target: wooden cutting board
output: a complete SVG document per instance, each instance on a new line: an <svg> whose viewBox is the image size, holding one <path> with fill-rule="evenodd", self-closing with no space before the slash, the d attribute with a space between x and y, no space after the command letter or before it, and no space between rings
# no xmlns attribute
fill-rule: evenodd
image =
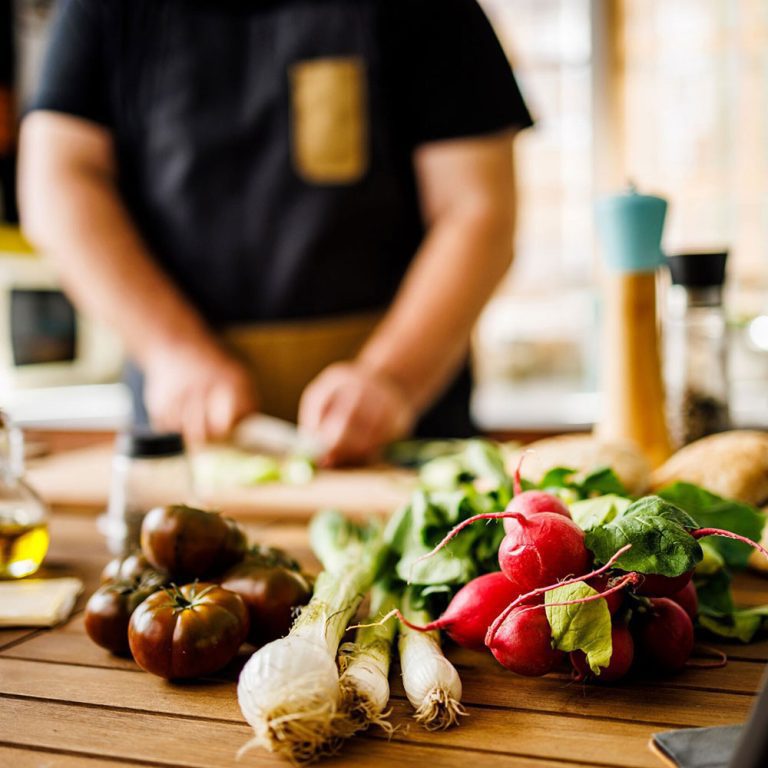
<svg viewBox="0 0 768 768"><path fill-rule="evenodd" d="M300 520L307 519L319 509L331 507L350 514L367 515L391 512L407 500L415 484L415 473L386 466L375 466L357 469L321 470L307 485L297 486L274 483L255 486L210 489L200 493L197 501L208 508L214 508L238 517L260 519L286 518ZM62 452L29 462L28 481L50 505L84 508L99 512L106 508L110 485L112 450L111 443ZM162 500L162 488L158 488L158 498L165 503L182 500Z"/></svg>

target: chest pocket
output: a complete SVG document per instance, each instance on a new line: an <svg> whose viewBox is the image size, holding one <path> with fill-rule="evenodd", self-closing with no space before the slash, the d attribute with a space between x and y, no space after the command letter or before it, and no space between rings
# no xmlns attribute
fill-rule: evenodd
<svg viewBox="0 0 768 768"><path fill-rule="evenodd" d="M354 56L313 59L294 63L289 70L291 93L291 150L293 166L300 177L312 184L350 184L362 178L369 166L368 96L365 64L362 58Z"/></svg>

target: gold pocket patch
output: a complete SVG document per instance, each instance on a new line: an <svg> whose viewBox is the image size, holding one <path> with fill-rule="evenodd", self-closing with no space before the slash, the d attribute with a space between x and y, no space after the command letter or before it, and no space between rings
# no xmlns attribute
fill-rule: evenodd
<svg viewBox="0 0 768 768"><path fill-rule="evenodd" d="M368 132L365 64L359 56L317 59L299 62L291 66L289 74L292 100L292 156L296 170L306 181L317 184L351 183L361 178L368 168Z"/></svg>

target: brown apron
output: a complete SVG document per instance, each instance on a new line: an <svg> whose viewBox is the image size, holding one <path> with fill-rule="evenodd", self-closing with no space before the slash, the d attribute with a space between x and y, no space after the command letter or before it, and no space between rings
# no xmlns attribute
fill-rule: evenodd
<svg viewBox="0 0 768 768"><path fill-rule="evenodd" d="M381 318L381 311L340 317L291 321L231 327L223 332L223 342L245 364L252 376L258 393L261 412L292 421L297 420L299 402L304 389L327 365L355 357Z"/></svg>

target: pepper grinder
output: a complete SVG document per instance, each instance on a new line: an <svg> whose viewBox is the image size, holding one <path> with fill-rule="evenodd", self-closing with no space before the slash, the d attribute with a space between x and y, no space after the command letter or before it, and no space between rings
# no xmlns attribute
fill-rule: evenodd
<svg viewBox="0 0 768 768"><path fill-rule="evenodd" d="M665 344L665 378L667 385L667 406L670 427L675 444L680 447L712 433L724 431L730 428L729 393L727 370L727 335L722 300L727 252L718 252L678 254L667 258L673 284L669 288L664 328Z"/></svg>
<svg viewBox="0 0 768 768"><path fill-rule="evenodd" d="M597 230L607 268L604 283L603 347L601 351L602 409L594 432L602 440L634 443L655 468L672 453L665 415L665 402L661 368L656 293L656 272L664 262L661 250L661 241L667 205L663 198L638 193L631 185L626 193L610 197L598 202L596 208Z"/></svg>

